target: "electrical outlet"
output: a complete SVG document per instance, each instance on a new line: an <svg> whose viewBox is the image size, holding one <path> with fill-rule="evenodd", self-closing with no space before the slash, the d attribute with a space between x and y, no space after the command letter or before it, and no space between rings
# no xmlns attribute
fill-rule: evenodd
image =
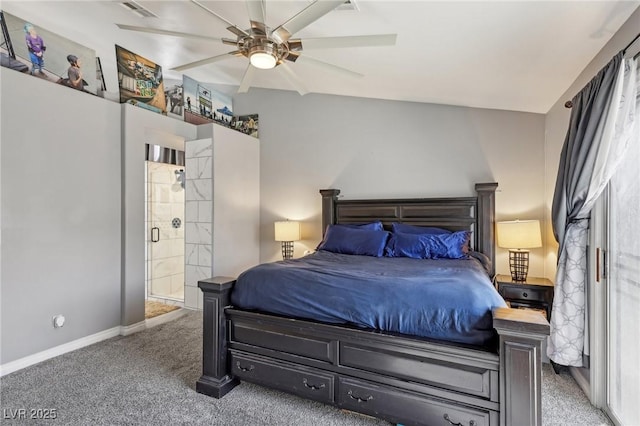
<svg viewBox="0 0 640 426"><path fill-rule="evenodd" d="M65 322L65 317L61 314L57 314L59 315L55 315L52 319L53 325L54 328L58 328L63 327L63 326Z"/></svg>

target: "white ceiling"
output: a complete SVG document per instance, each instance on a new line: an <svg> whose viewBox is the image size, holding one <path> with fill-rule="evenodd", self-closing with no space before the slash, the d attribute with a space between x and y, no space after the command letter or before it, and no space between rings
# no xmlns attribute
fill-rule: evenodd
<svg viewBox="0 0 640 426"><path fill-rule="evenodd" d="M332 11L295 35L299 38L394 33L398 34L396 46L314 50L301 53L365 74L363 78L353 78L304 63L290 64L311 92L533 112L546 113L597 53L640 4L640 1L439 1L382 1L356 0L358 11ZM232 47L220 43L126 31L116 28L115 23L152 27L211 36L234 38L223 23L189 1L138 1L159 18L140 18L115 1L30 1L2 1L2 9L95 50L101 59L108 89L113 92L117 86L114 43L163 65L165 78L179 79L182 75L169 70L175 66L231 51ZM231 57L227 60L186 71L186 75L204 82L238 85L247 65L247 59ZM276 27L309 4L306 0L267 1L267 26ZM245 2L239 1L203 1L208 7L242 28L249 27ZM293 90L277 69L257 71L252 87Z"/></svg>

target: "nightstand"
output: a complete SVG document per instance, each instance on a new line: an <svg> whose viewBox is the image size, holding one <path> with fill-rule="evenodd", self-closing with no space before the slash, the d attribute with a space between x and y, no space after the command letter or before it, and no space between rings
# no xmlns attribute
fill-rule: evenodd
<svg viewBox="0 0 640 426"><path fill-rule="evenodd" d="M526 281L522 282L516 282L512 280L510 275L496 275L497 289L501 296L510 304L512 308L531 308L544 310L546 312L547 320L550 320L554 291L554 284L546 278L528 277Z"/></svg>

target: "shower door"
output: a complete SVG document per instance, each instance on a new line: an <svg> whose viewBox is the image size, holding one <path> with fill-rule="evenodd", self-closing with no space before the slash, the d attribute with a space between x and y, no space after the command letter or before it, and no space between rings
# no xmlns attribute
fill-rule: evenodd
<svg viewBox="0 0 640 426"><path fill-rule="evenodd" d="M147 168L147 296L153 298L168 299L182 301L184 300L184 193L184 166L152 162L148 160Z"/></svg>

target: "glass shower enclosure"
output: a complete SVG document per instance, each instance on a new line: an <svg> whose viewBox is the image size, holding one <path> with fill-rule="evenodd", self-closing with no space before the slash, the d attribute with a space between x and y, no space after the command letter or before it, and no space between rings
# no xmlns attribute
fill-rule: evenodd
<svg viewBox="0 0 640 426"><path fill-rule="evenodd" d="M146 180L146 300L184 302L184 227L185 195L184 184L185 180L184 157L184 152L161 147L157 145L147 145Z"/></svg>

